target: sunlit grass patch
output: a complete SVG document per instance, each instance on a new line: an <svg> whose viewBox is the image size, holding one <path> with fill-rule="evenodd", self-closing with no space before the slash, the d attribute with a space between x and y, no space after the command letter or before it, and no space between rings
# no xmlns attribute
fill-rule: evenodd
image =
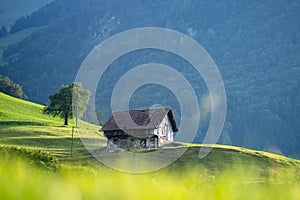
<svg viewBox="0 0 300 200"><path fill-rule="evenodd" d="M44 115L43 112L43 108L44 106L30 102L15 98L2 93L0 93L0 111L1 109L0 118L0 125L54 125L59 126L63 124L59 118L54 118L48 115Z"/></svg>
<svg viewBox="0 0 300 200"><path fill-rule="evenodd" d="M72 126L75 125L74 120L70 120L70 126L63 126L63 120L58 117L57 118L44 114L43 111L44 106L30 102L22 100L0 93L0 144L4 145L17 146L29 149L40 149L44 151L50 152L61 157L75 155L88 152L87 151L81 139L90 140L90 143L96 147L93 148L98 148L103 146L106 144L106 140L101 132L99 132L100 127L95 125L84 122L79 119L79 128L75 128L73 134L74 138L72 141Z"/></svg>
<svg viewBox="0 0 300 200"><path fill-rule="evenodd" d="M182 166L181 170L164 170L143 174L136 174L124 173L104 167L96 170L87 166L76 166L56 164L57 166L55 171L37 166L19 158L15 158L12 166L11 157L7 156L0 158L0 192L1 198L8 199L115 199L220 199L287 199L291 200L299 198L300 192L300 181L295 175L295 171L289 168L283 169L279 172L273 171L281 176L272 174L270 177L261 181L257 181L260 177L256 172L255 168L245 170L243 165L238 165L233 169L226 169L217 174L208 173L204 168L198 167ZM39 157L35 157L37 162Z"/></svg>

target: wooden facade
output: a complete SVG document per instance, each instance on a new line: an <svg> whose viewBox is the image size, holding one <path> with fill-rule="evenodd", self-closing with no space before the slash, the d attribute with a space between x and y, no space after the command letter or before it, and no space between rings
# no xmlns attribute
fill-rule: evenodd
<svg viewBox="0 0 300 200"><path fill-rule="evenodd" d="M104 133L105 137L107 137L107 148L124 148L128 147L143 148L155 148L163 146L173 141L173 134L178 131L177 125L172 112L171 108L162 108L164 109L141 110L136 110L114 113L101 129ZM132 121L128 120L128 116L132 117Z"/></svg>

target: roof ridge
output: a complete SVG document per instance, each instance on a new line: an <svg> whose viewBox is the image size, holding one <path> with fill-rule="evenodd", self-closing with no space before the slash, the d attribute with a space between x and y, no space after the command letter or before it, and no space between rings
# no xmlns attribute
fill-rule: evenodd
<svg viewBox="0 0 300 200"><path fill-rule="evenodd" d="M168 110L165 114L164 116L158 123L155 127L155 128L159 128L158 127L166 116L167 116L170 110L169 108Z"/></svg>
<svg viewBox="0 0 300 200"><path fill-rule="evenodd" d="M157 128L158 126L167 115L170 117L171 122L173 130L178 130L175 119L174 119L171 108L151 108L153 109L134 110L120 111L112 113L112 114L108 121L102 126L102 130L121 130L125 128L128 129L144 129L142 128L150 129ZM130 117L127 117L129 113Z"/></svg>
<svg viewBox="0 0 300 200"><path fill-rule="evenodd" d="M134 109L130 110L118 111L113 112L112 114L116 113L120 113L134 111L143 111L158 110L167 110L165 109L170 110L171 110L171 107L166 107L162 108L158 108L146 109Z"/></svg>

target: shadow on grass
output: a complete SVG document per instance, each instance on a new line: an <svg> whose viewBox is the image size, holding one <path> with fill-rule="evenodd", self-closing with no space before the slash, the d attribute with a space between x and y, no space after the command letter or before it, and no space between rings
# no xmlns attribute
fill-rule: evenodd
<svg viewBox="0 0 300 200"><path fill-rule="evenodd" d="M55 149L67 149L71 147L72 143L72 138L64 137L59 138L57 137L42 138L32 137L20 137L16 138L7 138L5 141L6 144L15 145L19 145L23 146L43 148L48 149L46 148ZM82 143L80 138L74 138L73 142L73 146L76 148L84 148L84 146ZM103 146L103 141L98 139L97 141L95 140L94 144L97 148L98 145L99 147Z"/></svg>
<svg viewBox="0 0 300 200"><path fill-rule="evenodd" d="M17 125L28 126L35 125L42 126L46 126L47 124L39 122L25 121L0 121L0 125Z"/></svg>

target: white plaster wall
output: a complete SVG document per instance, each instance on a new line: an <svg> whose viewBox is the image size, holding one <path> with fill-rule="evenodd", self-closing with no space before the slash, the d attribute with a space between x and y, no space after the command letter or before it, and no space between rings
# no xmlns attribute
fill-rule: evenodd
<svg viewBox="0 0 300 200"><path fill-rule="evenodd" d="M171 142L173 142L173 133L172 128L168 115L166 115L163 119L158 128L154 130L154 134L159 136L159 145L162 145Z"/></svg>

